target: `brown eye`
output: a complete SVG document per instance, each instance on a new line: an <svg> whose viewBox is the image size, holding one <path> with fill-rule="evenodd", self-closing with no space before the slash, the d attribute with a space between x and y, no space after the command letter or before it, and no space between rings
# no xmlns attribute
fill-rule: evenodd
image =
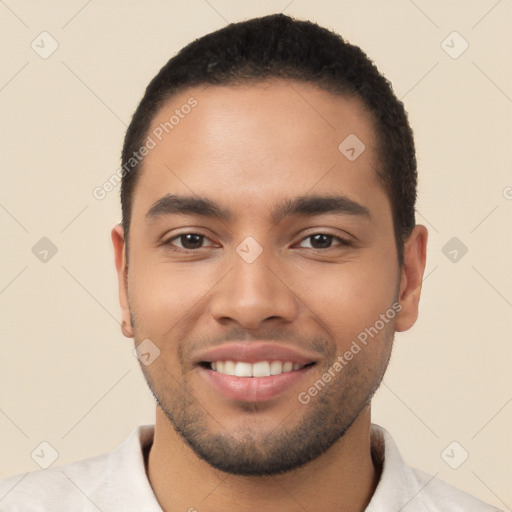
<svg viewBox="0 0 512 512"><path fill-rule="evenodd" d="M301 243L301 247L316 249L329 249L333 247L333 242L336 241L338 246L346 246L350 244L345 240L340 237L323 233L318 233L316 234L310 235L302 240ZM310 240L309 246L302 245L306 240Z"/></svg>
<svg viewBox="0 0 512 512"><path fill-rule="evenodd" d="M202 235L191 233L192 234L181 235L180 238L182 241L182 246L186 249L196 249L202 246L202 245L204 238Z"/></svg>
<svg viewBox="0 0 512 512"><path fill-rule="evenodd" d="M322 249L323 248L327 248L331 246L333 240L333 236L329 235L321 234L317 234L310 237L311 239L311 244L313 248L318 248Z"/></svg>
<svg viewBox="0 0 512 512"><path fill-rule="evenodd" d="M169 245L177 245L178 249L191 250L198 249L203 247L203 243L206 237L203 235L196 233L185 233L172 238L166 243ZM175 242L178 241L178 243Z"/></svg>

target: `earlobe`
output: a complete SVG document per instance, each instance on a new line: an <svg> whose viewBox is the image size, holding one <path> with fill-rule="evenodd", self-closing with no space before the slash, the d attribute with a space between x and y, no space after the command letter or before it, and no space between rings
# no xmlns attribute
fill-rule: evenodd
<svg viewBox="0 0 512 512"><path fill-rule="evenodd" d="M420 225L416 225L404 247L404 260L402 268L399 292L399 301L402 308L396 319L395 330L399 332L409 330L416 321L418 316L418 309L421 292L421 288L426 262L426 251L428 232L424 226Z"/></svg>
<svg viewBox="0 0 512 512"><path fill-rule="evenodd" d="M111 236L114 248L115 262L118 278L119 298L122 314L122 319L121 330L124 336L128 338L133 338L134 336L130 315L128 296L127 275L128 269L125 256L125 243L124 230L121 224L116 224L111 231Z"/></svg>
<svg viewBox="0 0 512 512"><path fill-rule="evenodd" d="M134 336L131 324L129 325L126 320L123 320L121 326L121 330L124 336L131 339L131 338L135 337Z"/></svg>

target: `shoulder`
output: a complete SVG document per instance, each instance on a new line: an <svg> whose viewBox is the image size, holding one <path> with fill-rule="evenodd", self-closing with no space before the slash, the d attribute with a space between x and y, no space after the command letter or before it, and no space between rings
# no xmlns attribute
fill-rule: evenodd
<svg viewBox="0 0 512 512"><path fill-rule="evenodd" d="M400 510L404 512L500 512L500 509L485 503L470 495L442 481L435 475L430 475L418 469L412 468L405 463L391 435L382 427L372 424L371 429L371 435L372 457L375 463L382 468L380 479L366 512L382 512L388 510Z"/></svg>
<svg viewBox="0 0 512 512"><path fill-rule="evenodd" d="M97 493L104 480L109 454L99 456L71 463L64 466L35 471L6 478L0 480L0 511L5 512L36 512L43 511L62 512L72 510L99 510L87 497Z"/></svg>
<svg viewBox="0 0 512 512"><path fill-rule="evenodd" d="M148 512L161 511L148 481L144 461L144 453L151 445L154 434L154 425L143 425L136 428L123 443L111 452L60 466L0 479L0 512L68 512L72 510L78 510L86 512L102 510L107 511L139 512L143 510Z"/></svg>
<svg viewBox="0 0 512 512"><path fill-rule="evenodd" d="M418 495L418 499L424 506L426 510L438 512L502 512L501 510L478 499L473 496L450 485L434 476L415 468L409 468L412 477L416 482L418 490L421 490Z"/></svg>

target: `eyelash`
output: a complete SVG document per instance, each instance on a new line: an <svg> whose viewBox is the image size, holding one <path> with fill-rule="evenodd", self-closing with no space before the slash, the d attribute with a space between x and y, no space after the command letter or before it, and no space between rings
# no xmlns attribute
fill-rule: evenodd
<svg viewBox="0 0 512 512"><path fill-rule="evenodd" d="M323 232L317 232L308 235L301 239L299 243L301 243L306 240L314 237L318 235L323 235L332 238L332 241L336 241L340 243L337 245L322 249L316 249L312 247L309 249L325 252L336 249L336 247L348 247L352 245L351 242L344 238L338 236ZM188 235L195 235L200 237L204 240L209 238L205 235L197 232L186 232L172 237L163 242L162 245L170 247L174 250L178 252L185 252L189 253L196 252L200 249L204 249L209 247L200 247L197 249L189 249L172 246L172 242Z"/></svg>

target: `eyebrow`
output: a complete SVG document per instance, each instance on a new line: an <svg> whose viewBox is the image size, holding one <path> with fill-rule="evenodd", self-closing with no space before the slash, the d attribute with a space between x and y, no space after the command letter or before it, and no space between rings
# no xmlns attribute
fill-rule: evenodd
<svg viewBox="0 0 512 512"><path fill-rule="evenodd" d="M364 217L371 219L371 215L368 208L345 196L335 195L305 195L294 198L283 200L279 206L271 213L271 218L273 223L277 224L287 217L297 215L307 215L311 216L325 214L343 214Z"/></svg>
<svg viewBox="0 0 512 512"><path fill-rule="evenodd" d="M344 214L354 216L365 217L371 220L371 215L368 208L345 196L335 195L306 195L281 201L271 213L271 222L277 224L287 217L299 215ZM232 220L233 216L231 212L209 199L196 196L181 196L168 193L153 204L146 214L147 220L155 220L164 216L175 214L188 214L214 218L225 221Z"/></svg>
<svg viewBox="0 0 512 512"><path fill-rule="evenodd" d="M151 220L156 219L160 217L175 214L188 214L216 218L227 221L231 219L231 215L229 211L221 207L209 199L195 196L180 196L171 194L167 194L155 202L146 214L146 219Z"/></svg>

